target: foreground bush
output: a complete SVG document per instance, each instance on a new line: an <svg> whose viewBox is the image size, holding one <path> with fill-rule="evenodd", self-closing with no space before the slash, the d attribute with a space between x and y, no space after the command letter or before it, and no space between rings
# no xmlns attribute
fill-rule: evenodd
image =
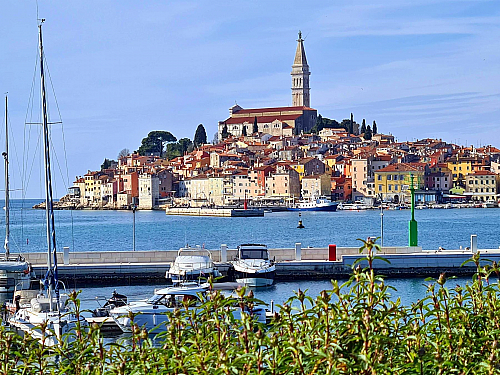
<svg viewBox="0 0 500 375"><path fill-rule="evenodd" d="M427 297L409 306L403 306L399 300L392 301L389 294L391 287L386 285L382 277L376 275L371 267L377 245L365 241L362 248L368 251L366 269L354 268L352 278L342 285L332 281L332 290L322 292L315 300L300 290L282 306L268 327L255 323L248 314L243 314L242 320L235 320L229 311L235 306L251 308L257 302L251 294L238 299L226 298L214 291L204 302L201 313L196 314L192 309L181 309L171 314L168 329L156 337L154 343L147 333L136 326L130 340L119 343L104 344L98 327L74 332L74 341L52 351L27 338L23 339L4 328L0 328L0 374L279 374L500 374L500 350L498 342L500 331L499 269L495 263L482 268L477 254L470 260L476 263L477 273L465 287L447 288L445 275L429 284Z"/></svg>

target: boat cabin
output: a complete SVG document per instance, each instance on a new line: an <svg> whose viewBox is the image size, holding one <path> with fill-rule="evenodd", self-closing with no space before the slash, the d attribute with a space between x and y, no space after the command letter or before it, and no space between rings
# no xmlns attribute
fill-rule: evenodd
<svg viewBox="0 0 500 375"><path fill-rule="evenodd" d="M266 245L258 244L246 244L238 246L238 256L240 260L251 259L259 259L268 260L269 258L268 250Z"/></svg>
<svg viewBox="0 0 500 375"><path fill-rule="evenodd" d="M170 287L156 290L154 295L148 301L149 304L156 305L163 305L169 308L183 307L184 302L189 301L196 303L200 301L199 293L205 293L209 288L202 286L182 286L180 287Z"/></svg>

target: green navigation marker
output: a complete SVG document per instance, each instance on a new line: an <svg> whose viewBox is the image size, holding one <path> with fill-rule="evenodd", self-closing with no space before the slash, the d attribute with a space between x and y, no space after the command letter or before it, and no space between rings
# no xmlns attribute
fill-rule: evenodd
<svg viewBox="0 0 500 375"><path fill-rule="evenodd" d="M414 177L412 173L411 175L411 185L410 189L411 195L411 219L409 222L409 246L418 246L418 233L417 222L415 219L415 198Z"/></svg>

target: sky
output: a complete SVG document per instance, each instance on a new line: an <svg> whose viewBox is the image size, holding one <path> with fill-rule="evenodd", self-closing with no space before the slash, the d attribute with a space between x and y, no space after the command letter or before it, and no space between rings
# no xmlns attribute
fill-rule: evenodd
<svg viewBox="0 0 500 375"><path fill-rule="evenodd" d="M98 169L105 158L115 159L121 149L137 150L143 137L151 130L167 130L178 138L193 137L198 124L204 124L210 141L217 129L217 122L228 117L228 110L235 102L244 108L291 106L291 69L296 47L297 32L301 29L310 70L311 104L322 116L339 120L350 117L351 111L359 124L364 117L369 125L376 119L379 132L394 134L399 141L433 137L460 144L500 146L500 134L497 130L500 111L500 1L407 0L307 1L175 1L89 0L83 1L3 0L0 27L0 94L8 92L13 197L44 197L39 144L39 126L24 123L39 121L39 83L34 75L38 50L37 17L46 19L43 28L44 48L49 71L49 107L51 122L64 122L51 125L55 197L61 197L77 175ZM0 145L4 144L4 131L0 131Z"/></svg>

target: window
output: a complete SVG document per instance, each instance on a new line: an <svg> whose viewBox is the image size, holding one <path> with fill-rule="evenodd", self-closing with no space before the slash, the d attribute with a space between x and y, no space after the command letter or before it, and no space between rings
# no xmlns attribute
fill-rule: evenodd
<svg viewBox="0 0 500 375"><path fill-rule="evenodd" d="M388 190L391 191L392 191L392 185L388 185Z"/></svg>
<svg viewBox="0 0 500 375"><path fill-rule="evenodd" d="M382 185L378 185L378 189L381 193L382 189Z"/></svg>
<svg viewBox="0 0 500 375"><path fill-rule="evenodd" d="M382 180L382 176L380 174L377 176L377 180L380 181Z"/></svg>
<svg viewBox="0 0 500 375"><path fill-rule="evenodd" d="M387 175L387 180L391 180L392 179L392 175Z"/></svg>
<svg viewBox="0 0 500 375"><path fill-rule="evenodd" d="M395 189L393 190L398 191L398 185L395 185L394 187Z"/></svg>

